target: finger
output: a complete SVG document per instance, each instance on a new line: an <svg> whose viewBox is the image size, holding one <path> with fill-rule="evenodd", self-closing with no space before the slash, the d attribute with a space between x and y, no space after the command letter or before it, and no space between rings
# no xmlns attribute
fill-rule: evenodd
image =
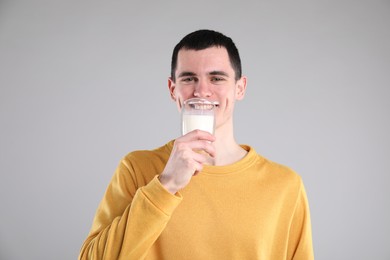
<svg viewBox="0 0 390 260"><path fill-rule="evenodd" d="M212 143L206 140L198 140L186 141L180 138L175 140L174 147L173 149L175 152L184 153L188 152L188 150L198 150L203 151L207 153L212 157L215 157L215 148L212 144Z"/></svg>
<svg viewBox="0 0 390 260"><path fill-rule="evenodd" d="M193 151L192 160L193 160L197 163L203 168L203 165L208 162L209 162L210 158L209 160L208 156L209 155L204 152L203 153L198 151ZM200 168L196 168L197 170L201 170Z"/></svg>
<svg viewBox="0 0 390 260"><path fill-rule="evenodd" d="M213 142L215 141L215 136L210 133L206 131L198 130L194 130L181 137L182 140L185 141L202 140Z"/></svg>
<svg viewBox="0 0 390 260"><path fill-rule="evenodd" d="M202 163L198 163L198 161L195 165L195 169L194 174L198 173L196 172L201 172L203 168L203 164Z"/></svg>
<svg viewBox="0 0 390 260"><path fill-rule="evenodd" d="M196 151L203 151L210 155L211 157L215 157L216 152L215 148L210 142L201 140L197 140L199 141L193 141L188 143L188 147L193 150Z"/></svg>

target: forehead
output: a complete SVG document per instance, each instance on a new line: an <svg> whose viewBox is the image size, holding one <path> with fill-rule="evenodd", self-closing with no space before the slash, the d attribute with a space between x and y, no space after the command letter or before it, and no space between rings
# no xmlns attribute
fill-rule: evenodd
<svg viewBox="0 0 390 260"><path fill-rule="evenodd" d="M178 54L177 63L177 68L176 72L186 70L190 71L194 70L199 71L218 70L222 70L228 72L233 71L227 50L223 47L211 47L201 50L195 50L181 49Z"/></svg>

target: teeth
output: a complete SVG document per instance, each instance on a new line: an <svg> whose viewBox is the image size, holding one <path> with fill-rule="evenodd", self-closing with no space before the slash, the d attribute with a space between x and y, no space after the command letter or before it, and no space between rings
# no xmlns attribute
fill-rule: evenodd
<svg viewBox="0 0 390 260"><path fill-rule="evenodd" d="M194 104L194 108L198 110L209 110L213 108L213 105L207 104Z"/></svg>

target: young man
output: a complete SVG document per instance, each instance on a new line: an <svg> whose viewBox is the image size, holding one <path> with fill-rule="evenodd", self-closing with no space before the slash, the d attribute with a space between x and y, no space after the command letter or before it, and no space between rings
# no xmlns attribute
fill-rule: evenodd
<svg viewBox="0 0 390 260"><path fill-rule="evenodd" d="M257 154L252 147L238 144L234 138L233 125L233 113L235 101L243 99L246 88L246 78L241 75L241 64L238 50L230 38L218 32L207 30L198 30L184 37L175 47L172 58L171 76L168 85L171 96L180 110L185 100L196 97L217 101L215 135L197 129L172 141L161 147L151 151L137 151L130 153L122 159L109 185L96 214L90 233L82 247L79 259L266 259L313 259L310 217L305 190L300 177L289 168L270 161Z"/></svg>

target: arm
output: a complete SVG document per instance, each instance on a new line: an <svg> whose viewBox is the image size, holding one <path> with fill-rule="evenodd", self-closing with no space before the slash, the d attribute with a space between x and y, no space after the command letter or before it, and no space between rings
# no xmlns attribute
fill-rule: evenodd
<svg viewBox="0 0 390 260"><path fill-rule="evenodd" d="M200 154L192 149L202 150L210 154L214 154L214 149L210 143L214 138L211 134L201 131L194 131L176 140L173 149L166 164L155 168L147 166L154 165L153 160L146 156L142 158L123 160L118 167L98 209L89 235L83 245L79 256L79 260L92 259L142 259L159 236L166 226L173 212L182 199L178 191L187 185L194 173L201 170L205 155ZM135 161L144 167L137 169ZM159 173L161 181L156 177Z"/></svg>
<svg viewBox="0 0 390 260"><path fill-rule="evenodd" d="M308 202L304 186L301 181L300 189L297 200L294 214L290 228L289 236L288 255L287 259L300 260L310 260L314 259L312 240L311 222Z"/></svg>
<svg viewBox="0 0 390 260"><path fill-rule="evenodd" d="M148 250L159 236L165 227L173 211L181 201L181 197L170 194L167 190L166 191L155 176L146 186L137 189L133 170L126 162L122 161L114 175L100 204L96 213L91 230L81 249L79 259L142 259L147 254Z"/></svg>

